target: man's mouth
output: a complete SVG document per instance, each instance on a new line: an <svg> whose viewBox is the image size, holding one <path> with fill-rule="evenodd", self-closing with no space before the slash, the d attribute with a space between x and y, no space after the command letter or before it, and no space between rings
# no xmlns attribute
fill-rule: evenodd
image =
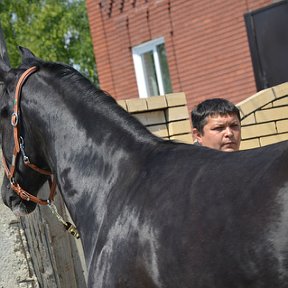
<svg viewBox="0 0 288 288"><path fill-rule="evenodd" d="M237 144L234 142L226 142L228 143L224 143L223 146L234 146Z"/></svg>
<svg viewBox="0 0 288 288"><path fill-rule="evenodd" d="M235 142L231 142L233 141L229 142L227 142L223 145L235 144Z"/></svg>

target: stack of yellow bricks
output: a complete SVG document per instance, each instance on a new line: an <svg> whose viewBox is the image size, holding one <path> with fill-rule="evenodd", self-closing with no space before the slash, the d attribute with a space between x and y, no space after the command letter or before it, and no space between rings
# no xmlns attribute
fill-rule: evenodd
<svg viewBox="0 0 288 288"><path fill-rule="evenodd" d="M174 93L172 94L167 94L163 96L157 96L146 98L140 98L123 100L119 100L118 104L135 117L143 124L154 134L165 139L169 139L187 143L193 143L191 131L191 126L185 93Z"/></svg>
<svg viewBox="0 0 288 288"><path fill-rule="evenodd" d="M237 104L241 114L242 138L240 149L243 150L259 147L286 140L288 140L288 82L261 91ZM146 98L138 98L118 101L118 104L138 119L154 134L165 139L175 140L186 143L193 143L191 125L185 93L174 93L163 96L157 96Z"/></svg>
<svg viewBox="0 0 288 288"><path fill-rule="evenodd" d="M278 142L288 140L288 83L284 83L279 85L263 90L237 104L237 106L240 110L242 121L241 120L242 132L242 140L240 149L244 150L264 146Z"/></svg>

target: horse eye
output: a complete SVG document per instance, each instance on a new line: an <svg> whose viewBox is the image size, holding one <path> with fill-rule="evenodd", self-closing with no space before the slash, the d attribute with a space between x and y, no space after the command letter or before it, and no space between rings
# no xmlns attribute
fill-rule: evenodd
<svg viewBox="0 0 288 288"><path fill-rule="evenodd" d="M8 107L6 106L1 109L1 115L0 113L1 118L7 118L9 116Z"/></svg>

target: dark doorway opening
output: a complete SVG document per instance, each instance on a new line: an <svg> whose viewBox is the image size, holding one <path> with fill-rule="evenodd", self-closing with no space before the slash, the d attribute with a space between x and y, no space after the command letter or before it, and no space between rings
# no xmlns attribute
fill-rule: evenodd
<svg viewBox="0 0 288 288"><path fill-rule="evenodd" d="M248 36L256 84L258 91L270 87L283 83L288 81L288 1L281 1L271 5L248 13L244 15Z"/></svg>

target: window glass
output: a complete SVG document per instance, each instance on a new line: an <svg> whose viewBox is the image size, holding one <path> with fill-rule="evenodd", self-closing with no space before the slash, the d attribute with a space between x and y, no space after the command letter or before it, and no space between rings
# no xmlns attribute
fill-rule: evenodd
<svg viewBox="0 0 288 288"><path fill-rule="evenodd" d="M170 75L168 65L166 56L166 52L165 48L164 43L157 46L157 50L159 55L160 66L162 74L162 77L164 88L165 93L171 93L172 91L171 83L170 79Z"/></svg>
<svg viewBox="0 0 288 288"><path fill-rule="evenodd" d="M147 89L148 96L159 95L158 83L157 78L156 72L154 59L153 54L153 52L147 52L142 55L142 60L144 73L145 81Z"/></svg>
<svg viewBox="0 0 288 288"><path fill-rule="evenodd" d="M172 89L165 47L164 38L159 38L154 40L147 42L133 48L132 51L135 70L139 94L140 97L146 97L150 96L163 95L166 93L171 93Z"/></svg>

